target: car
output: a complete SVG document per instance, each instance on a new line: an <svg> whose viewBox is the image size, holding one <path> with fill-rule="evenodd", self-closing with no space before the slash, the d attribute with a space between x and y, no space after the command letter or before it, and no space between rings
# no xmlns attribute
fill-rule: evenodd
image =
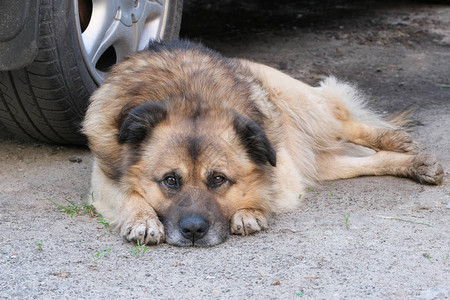
<svg viewBox="0 0 450 300"><path fill-rule="evenodd" d="M91 94L104 80L110 68L116 63L124 60L128 54L145 49L151 40L172 40L178 38L183 4L181 0L66 0L1 0L0 5L0 121L14 136L50 143L83 145L87 142L79 130Z"/></svg>

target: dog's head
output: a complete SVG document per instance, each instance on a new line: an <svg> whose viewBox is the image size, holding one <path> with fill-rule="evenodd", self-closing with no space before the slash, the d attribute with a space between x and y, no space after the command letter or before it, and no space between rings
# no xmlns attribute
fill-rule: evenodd
<svg viewBox="0 0 450 300"><path fill-rule="evenodd" d="M150 102L132 107L124 107L121 115L119 141L124 147L121 180L128 187L141 194L154 208L165 227L166 243L183 246L206 246L218 244L226 240L230 232L229 223L231 216L240 209L251 208L267 211L268 199L272 192L272 170L276 163L276 153L264 130L263 125L232 109L205 108L200 104L187 103L185 98L178 101Z"/></svg>

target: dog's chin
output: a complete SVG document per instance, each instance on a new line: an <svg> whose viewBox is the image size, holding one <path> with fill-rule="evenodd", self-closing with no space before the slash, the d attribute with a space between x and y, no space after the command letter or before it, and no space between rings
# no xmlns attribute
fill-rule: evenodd
<svg viewBox="0 0 450 300"><path fill-rule="evenodd" d="M191 240L184 237L180 231L178 226L174 226L170 223L165 225L165 233L166 237L165 239L166 243L171 245L183 247L208 247L220 244L224 242L228 239L230 233L229 232L228 226L222 226L220 225L216 226L212 226L208 231L206 235L201 238L197 240Z"/></svg>

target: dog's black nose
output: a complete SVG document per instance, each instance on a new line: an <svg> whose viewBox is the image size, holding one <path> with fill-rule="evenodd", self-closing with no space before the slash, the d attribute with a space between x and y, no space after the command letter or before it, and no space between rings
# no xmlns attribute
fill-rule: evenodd
<svg viewBox="0 0 450 300"><path fill-rule="evenodd" d="M182 234L185 238L190 240L194 242L197 240L201 239L208 231L209 227L209 222L204 218L200 216L188 216L190 217L185 217L181 220L179 224L180 226L180 230Z"/></svg>

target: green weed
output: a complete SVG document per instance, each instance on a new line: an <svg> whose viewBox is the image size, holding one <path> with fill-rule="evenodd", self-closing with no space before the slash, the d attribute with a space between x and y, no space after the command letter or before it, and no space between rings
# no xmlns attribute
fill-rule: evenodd
<svg viewBox="0 0 450 300"><path fill-rule="evenodd" d="M442 254L441 257L442 263L445 265L448 260L450 256L449 254ZM432 258L434 257L428 252L427 253L423 253L423 257L427 258L430 261L428 262L432 262ZM433 261L435 262L439 261L438 259L434 259Z"/></svg>
<svg viewBox="0 0 450 300"><path fill-rule="evenodd" d="M89 195L88 194L85 201L80 206L71 201L66 199L67 205L63 205L55 202L49 199L50 202L57 207L57 211L63 213L69 214L72 217L81 215L88 214L93 218L98 218L97 223L102 225L110 231L112 230L109 223L102 215L95 212L95 208L88 199ZM92 200L93 203L93 194L91 194Z"/></svg>
<svg viewBox="0 0 450 300"><path fill-rule="evenodd" d="M43 242L41 239L36 245L38 250L42 250Z"/></svg>
<svg viewBox="0 0 450 300"><path fill-rule="evenodd" d="M150 248L145 245L140 245L139 239L137 242L137 246L133 248L131 248L131 251L132 255L137 256L144 254L144 253Z"/></svg>
<svg viewBox="0 0 450 300"><path fill-rule="evenodd" d="M398 221L410 223L431 227L433 226L427 223L420 222L416 222L411 220L403 219L394 217L384 216L378 216L385 219L389 219Z"/></svg>
<svg viewBox="0 0 450 300"><path fill-rule="evenodd" d="M98 214L98 218L97 223L103 225L103 226L111 231L111 230L109 222L105 220L103 216L100 214Z"/></svg>
<svg viewBox="0 0 450 300"><path fill-rule="evenodd" d="M58 208L58 212L65 213L69 214L72 218L73 217L77 215L87 214L88 213L93 217L95 216L94 211L94 206L89 204L88 204L87 200L84 204L80 205L77 205L69 200L65 199L65 200L68 204L66 206L59 204L49 199L49 201L53 204Z"/></svg>
<svg viewBox="0 0 450 300"><path fill-rule="evenodd" d="M105 249L97 251L91 258L92 261L95 262L103 258L109 254L110 254L111 250L111 248L105 248Z"/></svg>
<svg viewBox="0 0 450 300"><path fill-rule="evenodd" d="M343 214L342 215L345 219L345 225L347 230L350 229L350 225L349 221L350 213L347 213L347 215Z"/></svg>

